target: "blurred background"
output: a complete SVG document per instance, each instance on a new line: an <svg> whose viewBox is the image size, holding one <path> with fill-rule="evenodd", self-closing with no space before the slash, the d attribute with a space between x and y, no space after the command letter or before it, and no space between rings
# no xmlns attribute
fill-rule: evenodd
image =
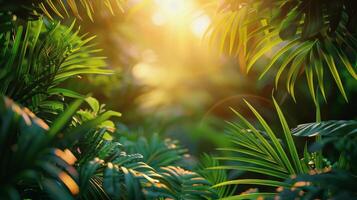
<svg viewBox="0 0 357 200"><path fill-rule="evenodd" d="M179 139L183 145L189 149L193 155L197 156L203 152L212 152L215 148L227 145L227 141L222 137L227 121L233 121L235 116L231 110L231 107L249 118L250 114L242 99L247 100L266 117L269 122L276 122L277 117L271 101L274 77L268 74L263 80L258 80L257 72L252 71L248 75L240 71L238 62L235 58L219 54L214 47L206 45L205 34L211 23L217 9L217 1L197 0L129 0L124 13L113 16L103 13L96 13L96 22L81 23L82 31L97 34L96 43L103 50L102 54L107 56L107 65L117 73L113 76L100 76L78 77L66 83L81 93L90 93L113 110L119 111L124 114L119 125L118 134L124 134L134 138L142 135L147 136L157 133L162 136ZM303 80L297 89L297 103L283 90L274 93L286 114L292 128L301 123L315 121L315 108ZM357 87L355 81L345 72L344 84L350 84L347 92L351 103L347 104L340 95L331 80L326 76L326 81L331 83L327 92L329 107L322 105L322 116L323 120L336 119L353 119L354 113L348 110L356 110L356 106L352 103L356 98ZM269 54L264 56L269 60ZM262 59L261 66L265 63ZM304 79L304 75L299 78Z"/></svg>

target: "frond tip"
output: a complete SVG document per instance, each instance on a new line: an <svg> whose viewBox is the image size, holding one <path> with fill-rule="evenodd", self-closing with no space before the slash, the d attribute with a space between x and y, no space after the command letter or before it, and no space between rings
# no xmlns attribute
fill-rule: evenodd
<svg viewBox="0 0 357 200"><path fill-rule="evenodd" d="M38 4L39 9L49 18L53 20L55 16L56 16L62 19L70 17L72 15L76 18L81 20L85 17L88 17L92 21L94 21L94 15L98 12L107 12L113 15L119 12L124 12L124 4L126 0L70 0L64 1L66 0L47 0Z"/></svg>

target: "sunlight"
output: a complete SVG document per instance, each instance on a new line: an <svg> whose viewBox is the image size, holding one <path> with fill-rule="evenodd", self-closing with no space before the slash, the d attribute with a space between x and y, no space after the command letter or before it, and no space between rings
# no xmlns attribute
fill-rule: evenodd
<svg viewBox="0 0 357 200"><path fill-rule="evenodd" d="M167 14L172 17L176 17L179 15L180 15L188 10L192 9L193 7L192 0L155 0L155 2L159 9Z"/></svg>
<svg viewBox="0 0 357 200"><path fill-rule="evenodd" d="M154 68L152 65L144 62L140 62L142 63L139 63L134 66L132 71L135 78L136 78L139 80L148 82L146 81L150 80L151 76L153 73L155 69Z"/></svg>
<svg viewBox="0 0 357 200"><path fill-rule="evenodd" d="M141 54L138 62L133 65L132 72L133 76L138 83L149 86L152 90L143 96L140 102L142 108L146 109L153 108L157 106L167 106L176 104L179 102L188 107L195 107L197 101L200 106L209 101L205 92L197 92L193 95L190 95L189 101L185 98L187 93L193 88L201 88L206 86L202 81L206 81L207 77L211 77L211 73L216 73L216 64L218 61L218 57L212 56L206 48L201 45L200 40L211 24L212 20L206 9L202 8L202 3L197 0L151 0L150 10L145 10L149 17L144 19L140 19L141 24L144 20L148 20L150 24L144 28L137 31L145 33L150 30L150 34ZM201 59L196 60L197 56ZM193 80L188 82L185 80Z"/></svg>
<svg viewBox="0 0 357 200"><path fill-rule="evenodd" d="M153 14L151 18L151 19L153 23L154 24L158 26L160 26L164 25L167 21L165 17L162 13L158 12L157 12Z"/></svg>
<svg viewBox="0 0 357 200"><path fill-rule="evenodd" d="M151 18L152 21L154 25L160 26L164 25L167 21L169 21L174 24L180 23L186 20L185 19L186 14L190 12L194 7L193 1L191 0L154 0L157 9L154 13Z"/></svg>
<svg viewBox="0 0 357 200"><path fill-rule="evenodd" d="M150 82L150 80L157 80L158 73L158 69L156 68L155 68L154 64L157 60L158 59L156 53L151 49L147 49L142 52L141 57L142 61L133 66L132 72L135 78L142 81L146 82Z"/></svg>
<svg viewBox="0 0 357 200"><path fill-rule="evenodd" d="M195 19L191 25L191 27L193 34L199 38L201 38L204 34L210 25L211 24L211 20L209 16L207 15L203 15L201 14Z"/></svg>

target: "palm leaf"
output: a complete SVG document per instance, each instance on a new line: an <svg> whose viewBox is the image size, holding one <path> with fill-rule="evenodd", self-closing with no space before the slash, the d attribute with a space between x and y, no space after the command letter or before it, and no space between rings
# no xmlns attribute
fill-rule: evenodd
<svg viewBox="0 0 357 200"><path fill-rule="evenodd" d="M97 12L103 12L103 10L113 15L119 11L122 12L124 11L124 4L127 0L82 0L78 1L74 0L66 0L68 1L60 0L47 0L38 4L39 9L49 18L53 20L55 16L57 16L62 19L68 17L73 16L81 20L86 16L92 21L94 21L94 14Z"/></svg>
<svg viewBox="0 0 357 200"><path fill-rule="evenodd" d="M215 185L222 182L226 182L228 179L227 171L223 170L206 170L209 168L219 166L220 164L218 160L207 154L204 154L201 158L198 167L195 171L207 180L213 185ZM227 197L233 195L235 191L236 187L234 185L234 187L227 185L221 186L214 187L214 188L219 197L220 198Z"/></svg>
<svg viewBox="0 0 357 200"><path fill-rule="evenodd" d="M8 197L8 199L36 198L36 196L53 197L60 199L71 199L79 193L78 178L78 174L73 165L77 160L70 150L67 149L63 150L56 148L48 142L51 138L48 130L51 130L45 122L38 118L26 108L22 108L9 99L2 97L0 100L0 125L1 129L0 136L0 145L5 148L0 152L0 163L3 169L0 171L1 183L1 188L5 188L0 191L0 197ZM24 192L23 188L33 190L30 192ZM11 150L15 146L17 147Z"/></svg>
<svg viewBox="0 0 357 200"><path fill-rule="evenodd" d="M239 200L254 199L265 198L269 198L269 197L271 198L277 195L275 194L277 193L249 193L247 194L243 194L229 197L225 198L222 198L222 200Z"/></svg>
<svg viewBox="0 0 357 200"><path fill-rule="evenodd" d="M322 137L341 136L351 135L356 133L357 131L357 121L353 120L348 121L342 120L339 121L333 120L329 121L325 121L314 123L301 124L292 130L292 134L296 135L294 136L312 137L317 135L321 135Z"/></svg>
<svg viewBox="0 0 357 200"><path fill-rule="evenodd" d="M350 23L345 19L352 20L354 11L350 5L343 1L325 2L321 3L328 9L322 11L319 9L320 5L316 2L275 1L274 3L269 1L252 1L248 4L227 0L221 2L221 8L217 14L217 18L227 19L236 18L239 23L233 22L226 26L214 22L209 32L214 33L225 33L223 34L211 34L209 40L216 40L221 41L221 50L223 45L228 46L230 55L235 55L240 61L239 63L240 67L245 66L247 71L254 67L257 62L269 52L273 52L273 57L261 73L260 79L271 69L275 66L277 69L275 82L277 88L277 84L282 74L286 79L286 86L287 90L295 101L295 84L299 78L301 73L305 71L307 84L312 97L315 103L317 102L317 96L314 84L316 81L320 90L316 90L321 93L326 100L323 77L325 69L329 70L343 97L347 100L347 95L344 89L340 75L342 70L346 69L353 78L356 79L355 69L352 63L355 63L356 42L356 30L352 28ZM245 37L229 37L229 35L235 36L237 32L242 32L246 30L250 33L247 40ZM239 53L232 54L232 47L241 46L251 47L245 51L238 49ZM287 68L291 68L286 72L283 71ZM242 56L246 57L242 63ZM274 52L274 48L280 49ZM322 31L327 29L331 31ZM233 34L224 34L229 32ZM332 36L334 33L337 37Z"/></svg>
<svg viewBox="0 0 357 200"><path fill-rule="evenodd" d="M286 150L267 123L254 107L247 102L246 103L258 120L264 129L264 132L259 131L240 114L236 112L243 125L237 124L229 124L234 127L229 129L229 136L234 146L233 147L218 149L227 153L235 153L231 156L217 157L218 160L229 162L229 164L211 167L208 169L215 170L235 170L252 172L258 174L262 174L270 176L273 179L241 179L226 181L217 184L213 187L217 187L229 185L246 184L261 185L275 187L290 187L291 185L285 183L281 180L288 179L291 175L307 173L306 172L307 167L301 162L290 130L286 120L277 102L273 97L274 104L278 114L287 146ZM244 199L244 195L233 196L232 199Z"/></svg>
<svg viewBox="0 0 357 200"><path fill-rule="evenodd" d="M253 179L238 179L240 180L235 180L223 182L219 184L217 184L213 187L219 187L229 185L239 185L243 184L245 185L249 184L254 185L259 185L275 187L283 187L288 188L292 185L283 182L271 180Z"/></svg>
<svg viewBox="0 0 357 200"><path fill-rule="evenodd" d="M1 44L4 48L1 49L1 62L0 79L3 83L0 88L0 92L9 96L24 105L31 107L35 112L39 112L39 108L47 108L51 110L46 104L40 105L51 95L65 95L73 97L79 97L73 91L70 95L68 90L58 89L57 86L68 78L78 75L85 74L110 74L112 71L104 69L105 64L102 57L94 56L98 50L93 47L90 43L94 38L92 37L86 38L85 35L79 35L78 29L76 32L74 21L69 28L60 25L59 23L53 25L45 23L42 18L38 20L28 22L24 32L24 27L20 26L12 32L2 33L3 39ZM8 36L12 34L16 34L13 39Z"/></svg>
<svg viewBox="0 0 357 200"><path fill-rule="evenodd" d="M274 97L273 98L274 105L278 115L284 132L285 140L287 143L290 154L291 159L293 160L295 169L296 169L298 174L303 173L303 168L300 161L297 151L290 129L286 120L280 107L276 101Z"/></svg>
<svg viewBox="0 0 357 200"><path fill-rule="evenodd" d="M217 197L214 191L211 187L211 183L202 177L198 174L194 172L183 169L179 167L170 166L168 167L163 167L159 170L162 177L160 181L168 187L161 193L166 194L162 197L177 199L216 199Z"/></svg>
<svg viewBox="0 0 357 200"><path fill-rule="evenodd" d="M164 140L161 139L158 134L154 134L154 135L147 139L143 137L138 138L134 141L129 141L123 136L120 141L124 145L127 152L130 153L140 153L143 157L143 161L155 169L159 169L160 167L164 167L172 165L179 165L183 158L184 154L187 154L187 149L182 148L177 140L173 140L168 138Z"/></svg>

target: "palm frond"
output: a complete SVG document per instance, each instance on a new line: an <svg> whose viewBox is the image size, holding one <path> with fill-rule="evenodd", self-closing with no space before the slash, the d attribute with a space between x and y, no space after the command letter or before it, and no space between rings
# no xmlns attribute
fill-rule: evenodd
<svg viewBox="0 0 357 200"><path fill-rule="evenodd" d="M38 118L26 108L20 107L8 98L0 97L0 125L1 129L0 136L0 144L3 148L0 154L0 160L2 168L0 172L2 190L0 195L2 198L13 199L36 198L36 195L52 197L59 199L71 199L79 193L78 175L74 165L77 159L69 149L62 150L55 147L51 144L51 136L49 133L51 130L45 122Z"/></svg>
<svg viewBox="0 0 357 200"><path fill-rule="evenodd" d="M159 180L168 187L164 188L162 192L165 195L161 196L165 198L178 199L214 199L218 198L215 192L211 187L211 183L198 174L194 172L186 170L179 167L170 166L166 167L162 167L159 171L162 178Z"/></svg>
<svg viewBox="0 0 357 200"><path fill-rule="evenodd" d="M125 137L122 137L120 141L124 146L126 150L130 153L140 153L143 157L143 161L155 169L159 169L160 167L164 167L172 165L179 165L182 160L183 156L187 153L187 150L180 146L179 142L177 140L173 140L168 138L164 140L160 138L158 134L154 134L149 138L140 137L134 141L127 140Z"/></svg>
<svg viewBox="0 0 357 200"><path fill-rule="evenodd" d="M292 130L292 133L297 136L308 137L320 137L317 141L309 147L309 152L321 152L328 161L327 168L332 166L338 169L348 170L353 173L356 173L355 161L357 158L357 154L355 150L357 148L356 143L357 137L357 125L356 120L348 120L350 121L342 120L339 121L335 120L327 121L318 122L314 123L302 124Z"/></svg>
<svg viewBox="0 0 357 200"><path fill-rule="evenodd" d="M74 0L66 0L68 1L60 0L47 0L38 4L38 6L43 13L49 18L53 20L55 16L59 17L62 19L67 18L73 16L81 20L85 17L88 17L92 21L94 21L94 15L98 12L105 12L109 13L113 15L119 12L124 12L124 5L127 0L82 0L78 1Z"/></svg>
<svg viewBox="0 0 357 200"><path fill-rule="evenodd" d="M260 78L273 68L277 69L275 81L277 88L279 80L282 74L286 82L286 88L295 101L295 84L301 74L305 71L307 84L313 100L317 103L315 91L315 84L319 86L319 91L326 100L324 74L329 71L342 95L347 101L347 97L340 74L345 70L355 79L357 79L354 64L356 60L356 28L350 23L355 20L353 4L342 1L323 2L321 6L319 2L295 1L252 1L248 3L226 0L222 4L215 21L207 33L209 44L216 42L220 50L238 58L240 67L248 72L261 60L269 54L274 54L261 73ZM320 10L320 7L328 8Z"/></svg>
<svg viewBox="0 0 357 200"><path fill-rule="evenodd" d="M249 199L251 200L256 199L267 198L271 198L277 195L274 193L246 193L248 194L244 194L232 196L224 198L221 199L224 200L244 200Z"/></svg>
<svg viewBox="0 0 357 200"><path fill-rule="evenodd" d="M13 31L1 33L1 44L0 79L3 83L0 88L0 93L7 95L22 104L30 107L34 112L38 112L39 110L52 112L52 108L61 109L60 105L57 107L50 107L56 105L45 101L50 95L65 95L73 97L79 97L81 95L56 87L62 82L71 77L83 74L111 74L111 71L104 69L105 64L102 57L94 56L99 50L89 43L95 38L79 34L79 30L74 29L75 22L68 28L60 25L59 23L53 24L47 24L41 19L34 21L29 21L25 27L20 26Z"/></svg>
<svg viewBox="0 0 357 200"><path fill-rule="evenodd" d="M151 185L157 185L159 181L151 177L159 176L152 169L144 163L136 162L132 160L118 164L110 162L106 162L98 158L96 158L91 161L81 165L78 170L80 174L80 185L81 193L80 195L82 199L143 199L146 194L145 188L149 190L151 189Z"/></svg>
<svg viewBox="0 0 357 200"><path fill-rule="evenodd" d="M113 138L108 139L105 137L112 128L109 122L112 117L120 117L120 113L104 109L104 106L100 105L98 101L90 97L85 99L90 108L85 110L78 110L79 105L84 100L78 100L69 107L61 115L53 124L53 129L49 135L57 135L61 132L61 139L55 145L68 148L73 152L77 159L75 170L78 172L79 187L78 185L80 199L143 199L147 192L153 188L156 188L159 182L157 179L161 177L154 169L142 161L143 156L139 154L127 154L123 150L122 146Z"/></svg>
<svg viewBox="0 0 357 200"><path fill-rule="evenodd" d="M247 55L247 40L249 39L248 30L247 26L245 26L246 21L245 20L250 14L250 10L245 6L244 6L238 10L232 10L228 12L221 12L215 17L213 22L207 30L204 38L208 43L209 46L214 47L218 47L219 53L227 53L233 56L237 56L239 60L239 64L241 65L241 69L245 69L246 61L245 63L245 58Z"/></svg>
<svg viewBox="0 0 357 200"><path fill-rule="evenodd" d="M319 151L324 155L325 167L318 169L313 168L308 174L302 174L286 180L285 183L292 185L292 188L280 188L279 197L284 199L303 198L313 197L323 199L327 198L340 199L353 199L357 195L354 187L357 183L356 175L357 171L356 163L357 157L357 140L356 123L355 119L350 121L330 121L299 125L293 132L299 136L314 136L318 135L322 138L310 146L309 150L314 152ZM304 154L307 154L307 147L306 149ZM304 157L310 157L305 155Z"/></svg>
<svg viewBox="0 0 357 200"><path fill-rule="evenodd" d="M291 133L297 136L311 137L319 135L323 137L333 137L346 136L351 135L357 133L357 121L355 120L348 120L350 121L342 120L333 120L329 121L325 121L313 123L302 124L293 129Z"/></svg>
<svg viewBox="0 0 357 200"><path fill-rule="evenodd" d="M247 105L254 114L263 128L264 128L264 132L258 130L240 114L238 112L234 111L242 123L230 123L229 136L234 146L229 148L223 148L219 150L232 154L231 156L219 157L215 158L225 162L229 162L229 164L212 167L209 169L216 170L233 170L246 171L266 175L272 178L267 179L240 179L222 182L215 185L214 187L218 187L230 185L246 184L259 185L274 187L282 187L287 188L291 186L283 181L288 178L293 175L307 173L305 163L301 162L298 154L289 128L285 118L277 102L273 99L283 130L286 145L281 144L282 142L276 137L276 133L274 133L267 123L255 109L246 101ZM242 198L245 196L236 196L237 199ZM287 146L287 148L283 148L283 146Z"/></svg>
<svg viewBox="0 0 357 200"><path fill-rule="evenodd" d="M220 165L219 161L215 159L211 156L207 154L204 154L200 160L198 167L195 171L207 180L213 185L215 185L214 189L215 189L217 194L218 194L219 198L223 198L226 197L231 196L234 194L236 187L231 185L232 184L222 185L216 185L217 184L228 181L228 177L227 172L226 170L208 170L206 169L213 167L220 166Z"/></svg>
<svg viewBox="0 0 357 200"><path fill-rule="evenodd" d="M331 191L336 197L341 194L333 184L328 183L327 179L336 183L338 177L345 180L346 174L356 172L355 161L357 158L354 152L356 147L355 143L356 139L356 124L355 120L347 121L331 121L303 124L294 129L290 129L281 109L273 97L274 104L276 109L282 126L286 144L282 145L278 141L275 135L264 120L259 114L250 104L246 102L248 106L252 111L266 132L259 131L242 116L236 112L242 123L230 123L229 136L234 145L233 147L218 149L231 154L231 156L221 157L215 158L230 163L228 164L209 168L215 170L233 170L246 171L270 176L272 178L258 179L240 179L224 181L213 186L218 187L243 184L248 185L266 186L274 188L278 188L279 196L283 198L287 198L307 195L311 195L315 192L321 190L321 184L327 184L325 188L334 188L333 190L324 190L315 197L324 198ZM321 135L322 139L309 147L312 154L308 153L307 146L305 147L303 159L300 160L292 135L299 136L312 136ZM257 192L253 194L242 194L237 196L227 197L226 199L247 199L258 197L261 193L264 198L264 193ZM312 164L316 162L316 152L320 151L324 154L324 165L319 166ZM329 151L325 151L326 144L331 144L335 150L332 156ZM348 195L353 195L353 190L346 188ZM355 182L354 178L346 178L351 184ZM269 193L267 197L275 196L277 193ZM307 194L298 191L307 189ZM309 185L301 185L301 183L306 183ZM282 149L285 145L287 149Z"/></svg>

